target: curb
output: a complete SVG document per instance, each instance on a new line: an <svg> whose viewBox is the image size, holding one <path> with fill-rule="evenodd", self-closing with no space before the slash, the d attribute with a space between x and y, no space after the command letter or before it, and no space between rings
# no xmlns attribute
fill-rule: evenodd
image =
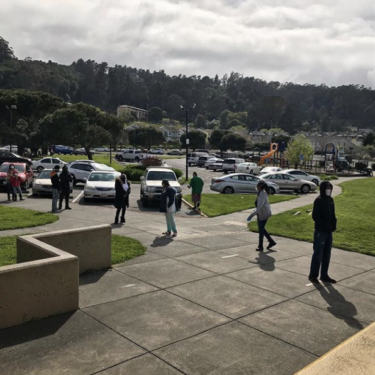
<svg viewBox="0 0 375 375"><path fill-rule="evenodd" d="M183 203L185 203L188 207L193 208L193 205L188 202L183 198L182 199ZM197 210L200 214L202 217L208 218L209 217L202 212L203 211Z"/></svg>

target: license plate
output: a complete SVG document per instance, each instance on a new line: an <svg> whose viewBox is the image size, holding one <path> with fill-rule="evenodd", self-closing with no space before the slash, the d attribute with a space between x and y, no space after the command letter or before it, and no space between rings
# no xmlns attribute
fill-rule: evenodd
<svg viewBox="0 0 375 375"><path fill-rule="evenodd" d="M103 197L107 197L107 194L105 193L101 193L100 196Z"/></svg>

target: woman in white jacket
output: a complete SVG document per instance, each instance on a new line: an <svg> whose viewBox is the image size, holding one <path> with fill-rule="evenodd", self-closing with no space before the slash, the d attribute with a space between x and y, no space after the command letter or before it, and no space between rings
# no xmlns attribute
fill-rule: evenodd
<svg viewBox="0 0 375 375"><path fill-rule="evenodd" d="M259 233L259 243L257 251L264 251L263 244L264 235L269 242L267 249L269 249L276 245L276 243L271 237L265 228L267 221L272 214L268 198L267 189L267 185L265 181L260 181L257 186L258 196L255 202L256 209L250 215L247 220L250 221L257 214Z"/></svg>

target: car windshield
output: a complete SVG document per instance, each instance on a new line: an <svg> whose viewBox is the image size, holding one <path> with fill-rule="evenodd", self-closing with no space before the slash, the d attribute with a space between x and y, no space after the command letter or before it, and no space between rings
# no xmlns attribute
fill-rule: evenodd
<svg viewBox="0 0 375 375"><path fill-rule="evenodd" d="M51 170L44 170L39 174L38 179L50 179L50 173L53 171ZM58 176L60 173L61 172L58 172Z"/></svg>
<svg viewBox="0 0 375 375"><path fill-rule="evenodd" d="M150 171L147 176L147 180L153 181L164 180L172 181L176 181L176 177L174 173L175 172L163 171Z"/></svg>
<svg viewBox="0 0 375 375"><path fill-rule="evenodd" d="M7 172L9 168L9 164L4 164L6 165L2 164L0 168L0 172ZM25 167L22 165L15 165L15 169L20 172L24 172L25 171Z"/></svg>
<svg viewBox="0 0 375 375"><path fill-rule="evenodd" d="M93 173L95 172L91 173L88 180L91 181L102 181L109 182L114 181L116 177L115 174L109 173Z"/></svg>

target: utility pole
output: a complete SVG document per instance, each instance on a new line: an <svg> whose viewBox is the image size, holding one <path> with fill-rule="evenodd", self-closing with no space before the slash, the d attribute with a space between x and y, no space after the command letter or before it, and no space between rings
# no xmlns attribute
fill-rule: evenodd
<svg viewBox="0 0 375 375"><path fill-rule="evenodd" d="M185 117L186 133L186 141L185 139L186 147L186 181L190 180L189 179L188 174L188 153L189 143L188 132L189 114L191 110L195 108L196 104L194 102L193 106L188 109L185 109L182 105L180 106L181 108L185 113Z"/></svg>

